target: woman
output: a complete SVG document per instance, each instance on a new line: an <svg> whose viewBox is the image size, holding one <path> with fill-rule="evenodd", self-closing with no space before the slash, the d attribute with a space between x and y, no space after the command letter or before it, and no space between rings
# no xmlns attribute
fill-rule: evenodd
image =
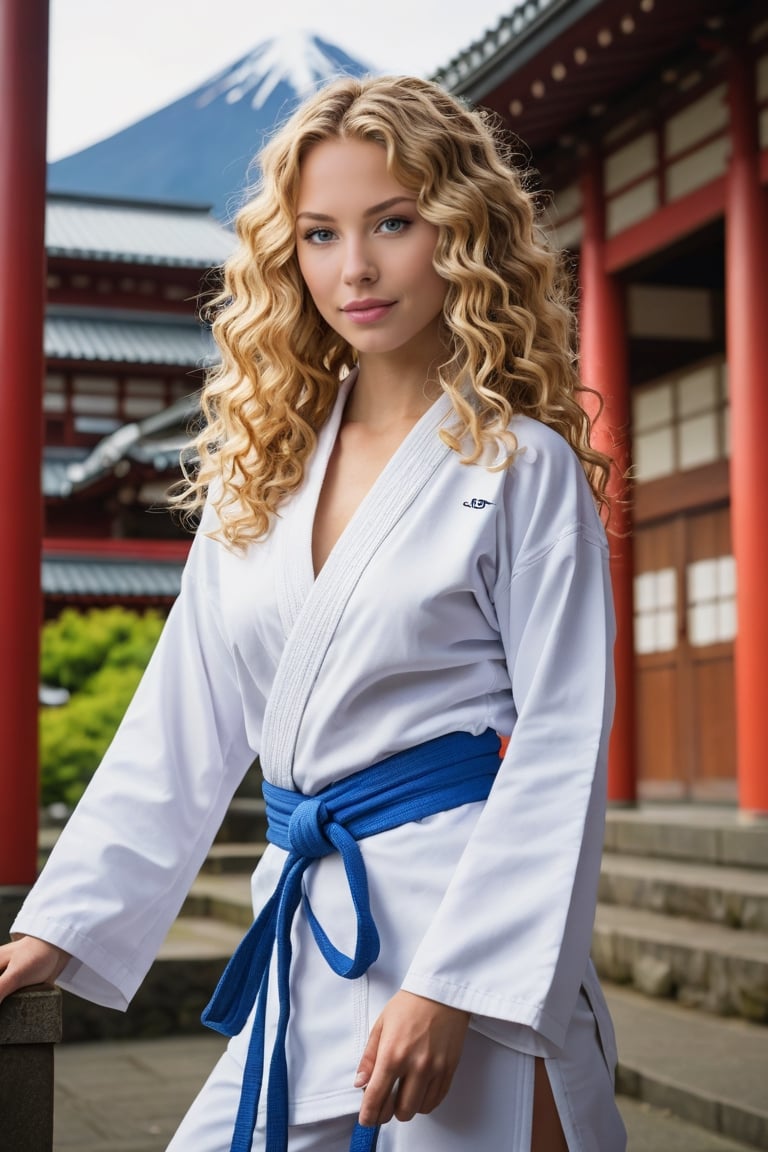
<svg viewBox="0 0 768 1152"><path fill-rule="evenodd" d="M0 948L0 993L45 978L104 1004L125 1008L180 907L246 767L258 752L265 774L272 843L252 879L256 920L206 1011L207 1022L235 1037L170 1146L176 1152L251 1148L277 1150L379 1148L379 1152L449 1152L453 1149L621 1152L625 1134L613 1100L614 1041L589 954L603 832L605 764L612 706L612 616L605 536L599 519L609 462L589 445L589 420L579 403L570 310L528 195L491 123L430 83L410 78L341 79L312 97L271 141L262 157L262 187L238 218L239 249L230 262L214 328L222 360L203 393L206 426L196 441L199 467L175 500L183 510L204 510L177 604L116 739L15 924L16 942ZM512 733L501 762L495 732Z"/></svg>

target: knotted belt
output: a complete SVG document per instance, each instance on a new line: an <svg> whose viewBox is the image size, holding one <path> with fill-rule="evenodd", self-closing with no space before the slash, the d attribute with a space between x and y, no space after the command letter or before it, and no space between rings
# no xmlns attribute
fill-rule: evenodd
<svg viewBox="0 0 768 1152"><path fill-rule="evenodd" d="M290 1011L291 924L301 902L321 954L335 973L350 980L363 975L378 957L381 942L371 913L365 866L357 840L487 797L499 766L499 738L491 729L479 736L461 732L448 734L397 754L333 784L311 797L264 782L268 824L267 840L289 852L276 888L231 958L201 1019L207 1026L230 1037L242 1031L255 1004L255 1014L230 1152L250 1152L263 1080L266 1012L270 962L273 950L277 946L278 1023L268 1077L266 1118L266 1152L287 1152L288 1107L288 1080L285 1042ZM356 950L351 958L336 948L316 918L302 886L302 877L313 861L335 852L342 856L357 923ZM379 1128L355 1125L349 1152L374 1152Z"/></svg>

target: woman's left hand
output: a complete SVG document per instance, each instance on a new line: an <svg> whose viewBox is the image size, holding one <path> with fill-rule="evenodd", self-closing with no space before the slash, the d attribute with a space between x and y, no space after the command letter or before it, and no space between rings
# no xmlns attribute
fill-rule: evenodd
<svg viewBox="0 0 768 1152"><path fill-rule="evenodd" d="M444 1099L459 1061L471 1013L401 990L388 1003L374 1025L360 1063L355 1085L366 1088L358 1120L365 1126L384 1124L394 1116L401 1121L411 1120L417 1113L430 1113Z"/></svg>

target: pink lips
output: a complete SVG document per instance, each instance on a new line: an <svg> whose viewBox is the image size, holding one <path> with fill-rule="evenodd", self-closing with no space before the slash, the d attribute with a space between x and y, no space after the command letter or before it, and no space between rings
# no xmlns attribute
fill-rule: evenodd
<svg viewBox="0 0 768 1152"><path fill-rule="evenodd" d="M395 301L376 299L363 299L353 301L346 305L342 310L350 319L357 323L368 323L376 321L387 315Z"/></svg>

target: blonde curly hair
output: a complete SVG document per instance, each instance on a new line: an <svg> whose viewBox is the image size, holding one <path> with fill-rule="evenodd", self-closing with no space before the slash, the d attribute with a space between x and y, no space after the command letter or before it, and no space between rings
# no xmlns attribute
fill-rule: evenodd
<svg viewBox="0 0 768 1152"><path fill-rule="evenodd" d="M333 408L340 380L355 364L356 352L321 318L302 280L296 254L295 217L302 160L315 143L340 138L374 141L385 148L389 170L416 198L419 213L439 230L433 265L448 284L443 311L447 353L438 375L440 386L450 395L456 420L440 434L466 465L479 462L489 444L507 447L500 468L510 466L517 445L508 425L514 414L528 415L559 431L580 458L598 505L605 507L610 460L590 445L591 419L580 403L574 320L567 279L536 220L535 202L513 162L511 145L489 114L469 108L435 84L415 77L381 77L337 79L304 102L261 152L261 187L236 217L239 246L224 268L224 288L213 302L213 333L222 358L202 392L203 427L191 446L196 463L170 494L171 504L184 513L198 512L210 487L221 525L216 535L238 549L265 535L282 503L300 486L319 431Z"/></svg>

